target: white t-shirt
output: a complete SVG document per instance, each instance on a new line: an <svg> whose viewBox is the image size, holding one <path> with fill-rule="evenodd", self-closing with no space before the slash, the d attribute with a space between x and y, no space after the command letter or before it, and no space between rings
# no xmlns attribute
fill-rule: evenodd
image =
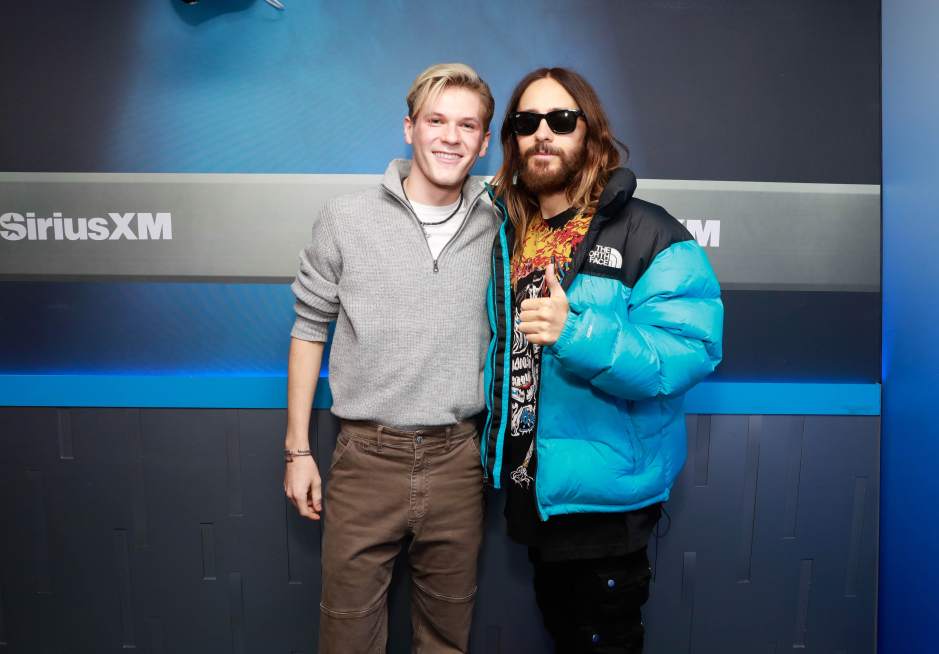
<svg viewBox="0 0 939 654"><path fill-rule="evenodd" d="M464 198L459 210L447 222L442 222L456 210L460 200L445 206L439 206L420 204L412 201L411 205L416 215L422 223L442 223L436 225L428 224L422 226L434 260L436 260L446 245L453 237L459 229L467 214L468 204Z"/></svg>

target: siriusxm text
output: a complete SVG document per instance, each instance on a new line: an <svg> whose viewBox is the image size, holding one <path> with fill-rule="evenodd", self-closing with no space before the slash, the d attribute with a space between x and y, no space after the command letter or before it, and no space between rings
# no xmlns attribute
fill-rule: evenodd
<svg viewBox="0 0 939 654"><path fill-rule="evenodd" d="M31 211L24 214L12 212L0 214L0 238L10 241L28 240L33 241L54 240L58 241L153 240L172 240L172 216L170 212L140 213L133 212L129 213L111 212L104 217L64 217L58 211L47 217L37 217Z"/></svg>
<svg viewBox="0 0 939 654"><path fill-rule="evenodd" d="M689 219L687 220L680 220L699 244L703 247L720 247L720 220L707 220Z"/></svg>

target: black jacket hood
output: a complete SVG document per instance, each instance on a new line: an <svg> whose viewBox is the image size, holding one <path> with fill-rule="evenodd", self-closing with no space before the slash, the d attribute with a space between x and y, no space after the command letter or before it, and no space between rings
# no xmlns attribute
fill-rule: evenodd
<svg viewBox="0 0 939 654"><path fill-rule="evenodd" d="M633 196L637 186L637 180L635 175L629 168L617 168L612 174L601 194L598 204L598 213L607 216L616 215Z"/></svg>

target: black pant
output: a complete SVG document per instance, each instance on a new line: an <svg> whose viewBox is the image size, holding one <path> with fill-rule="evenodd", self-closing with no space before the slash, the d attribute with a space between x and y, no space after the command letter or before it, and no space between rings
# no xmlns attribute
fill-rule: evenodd
<svg viewBox="0 0 939 654"><path fill-rule="evenodd" d="M546 628L554 640L557 654L641 654L643 648L644 630L641 618L641 607L648 599L651 573L646 548L626 555L606 558L542 562L536 549L529 550L534 570L534 586L537 600Z"/></svg>

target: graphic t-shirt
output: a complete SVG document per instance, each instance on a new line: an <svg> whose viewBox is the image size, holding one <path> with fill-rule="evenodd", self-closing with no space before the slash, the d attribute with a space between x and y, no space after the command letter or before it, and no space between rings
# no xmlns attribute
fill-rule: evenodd
<svg viewBox="0 0 939 654"><path fill-rule="evenodd" d="M579 214L571 209L547 220L537 217L529 225L523 246L512 258L510 275L513 295L513 329L511 356L510 433L506 446L506 469L511 471L507 494L506 514L509 520L509 533L515 540L531 544L538 520L533 494L536 463L534 436L537 428L539 388L542 346L528 342L527 338L518 329L520 306L525 299L549 296L545 275L546 267L553 261L560 281L570 268L574 253L586 234L592 216Z"/></svg>

